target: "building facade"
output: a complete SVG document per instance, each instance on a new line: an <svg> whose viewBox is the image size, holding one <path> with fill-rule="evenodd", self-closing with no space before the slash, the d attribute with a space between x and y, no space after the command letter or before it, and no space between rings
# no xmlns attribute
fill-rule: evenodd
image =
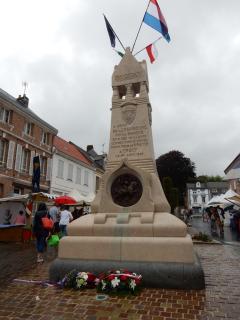
<svg viewBox="0 0 240 320"><path fill-rule="evenodd" d="M194 183L187 183L187 206L188 208L193 210L194 213L201 213L208 203L212 197L222 194L224 194L228 189L228 183L226 182L209 182L203 183L198 182Z"/></svg>
<svg viewBox="0 0 240 320"><path fill-rule="evenodd" d="M90 160L74 145L57 136L54 139L54 150L52 162L51 185L50 192L57 195L66 195L75 190L84 197L82 198L88 197L93 199L95 195L96 185L96 171Z"/></svg>
<svg viewBox="0 0 240 320"><path fill-rule="evenodd" d="M10 196L16 194L25 194L32 191L32 187L33 157L39 154L40 160L41 177L40 182L40 191L49 192L50 182L50 170L53 147L53 141L54 137L57 133L56 129L35 114L29 107L29 100L26 95L20 96L16 99L1 89L0 90L0 198Z"/></svg>
<svg viewBox="0 0 240 320"><path fill-rule="evenodd" d="M225 175L224 180L226 180L229 184L229 188L236 192L236 193L240 194L240 152L237 157L232 161L224 171Z"/></svg>
<svg viewBox="0 0 240 320"><path fill-rule="evenodd" d="M78 146L72 142L69 142L73 145L90 161L95 168L96 180L96 192L99 190L102 177L105 171L105 167L106 159L107 156L106 153L104 153L100 155L95 151L93 145L88 145L85 151L84 149L83 149Z"/></svg>

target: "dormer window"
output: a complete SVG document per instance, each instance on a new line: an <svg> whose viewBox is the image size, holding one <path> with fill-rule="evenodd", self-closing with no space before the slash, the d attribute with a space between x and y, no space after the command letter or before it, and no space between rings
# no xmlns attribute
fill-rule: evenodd
<svg viewBox="0 0 240 320"><path fill-rule="evenodd" d="M200 182L197 182L196 185L197 188L200 188L201 186Z"/></svg>
<svg viewBox="0 0 240 320"><path fill-rule="evenodd" d="M2 107L0 107L0 122L8 123L9 125L11 118L11 111Z"/></svg>
<svg viewBox="0 0 240 320"><path fill-rule="evenodd" d="M26 121L24 129L24 133L30 136L33 136L33 125L34 127L33 123L27 122Z"/></svg>
<svg viewBox="0 0 240 320"><path fill-rule="evenodd" d="M41 143L42 142L44 144L49 145L49 133L42 131Z"/></svg>

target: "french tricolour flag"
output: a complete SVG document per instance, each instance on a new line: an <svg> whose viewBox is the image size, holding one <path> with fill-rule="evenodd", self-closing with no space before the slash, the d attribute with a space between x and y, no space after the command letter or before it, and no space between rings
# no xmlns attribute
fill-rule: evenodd
<svg viewBox="0 0 240 320"><path fill-rule="evenodd" d="M154 29L162 34L165 39L169 42L170 41L170 37L168 33L168 28L166 22L158 4L157 0L150 0L150 2L147 10L145 13L143 20L143 22Z"/></svg>
<svg viewBox="0 0 240 320"><path fill-rule="evenodd" d="M146 48L147 53L149 57L151 63L153 63L156 59L158 55L158 52L156 47L154 43L149 45Z"/></svg>

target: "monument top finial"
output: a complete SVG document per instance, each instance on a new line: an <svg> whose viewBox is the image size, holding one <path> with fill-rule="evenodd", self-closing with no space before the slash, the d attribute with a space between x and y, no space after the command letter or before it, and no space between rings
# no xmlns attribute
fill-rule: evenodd
<svg viewBox="0 0 240 320"><path fill-rule="evenodd" d="M140 62L134 57L129 47L127 47L124 55L119 64L115 66L115 68L112 77L112 86L116 86L123 85L130 83L148 82L148 77L146 61L144 60Z"/></svg>

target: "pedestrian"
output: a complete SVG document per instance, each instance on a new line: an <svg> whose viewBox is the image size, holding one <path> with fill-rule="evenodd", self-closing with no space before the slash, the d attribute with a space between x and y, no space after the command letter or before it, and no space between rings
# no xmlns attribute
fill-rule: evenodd
<svg viewBox="0 0 240 320"><path fill-rule="evenodd" d="M219 226L220 233L220 237L221 235L223 238L224 234L224 218L225 220L224 210L219 206L216 207L217 215L217 219L216 219Z"/></svg>
<svg viewBox="0 0 240 320"><path fill-rule="evenodd" d="M65 236L67 236L67 226L73 219L73 217L71 213L68 209L68 206L64 206L63 211L61 211L60 216L60 220L59 224L60 232L62 233L62 237Z"/></svg>
<svg viewBox="0 0 240 320"><path fill-rule="evenodd" d="M202 218L203 222L207 222L208 224L209 220L209 216L206 208L203 208L202 214Z"/></svg>
<svg viewBox="0 0 240 320"><path fill-rule="evenodd" d="M75 220L81 217L82 215L82 211L84 211L80 208L75 208L73 212L72 211L73 220Z"/></svg>
<svg viewBox="0 0 240 320"><path fill-rule="evenodd" d="M50 207L49 214L50 216L53 221L54 224L53 233L58 233L60 231L59 226L60 215L59 210L59 205L55 203L51 208Z"/></svg>
<svg viewBox="0 0 240 320"><path fill-rule="evenodd" d="M47 242L46 240L49 235L50 235L50 231L49 230L44 228L43 224L42 219L48 217L48 212L47 207L45 203L39 203L38 209L36 213L35 214L33 224L33 232L36 238L37 259L37 262L40 263L44 261L43 256L44 251L45 251L47 246Z"/></svg>
<svg viewBox="0 0 240 320"><path fill-rule="evenodd" d="M23 211L24 210L20 210L15 219L14 222L15 225L25 225L26 223L26 217Z"/></svg>
<svg viewBox="0 0 240 320"><path fill-rule="evenodd" d="M211 232L212 234L216 234L217 232L216 217L216 208L212 207L210 207L210 216L211 228Z"/></svg>

